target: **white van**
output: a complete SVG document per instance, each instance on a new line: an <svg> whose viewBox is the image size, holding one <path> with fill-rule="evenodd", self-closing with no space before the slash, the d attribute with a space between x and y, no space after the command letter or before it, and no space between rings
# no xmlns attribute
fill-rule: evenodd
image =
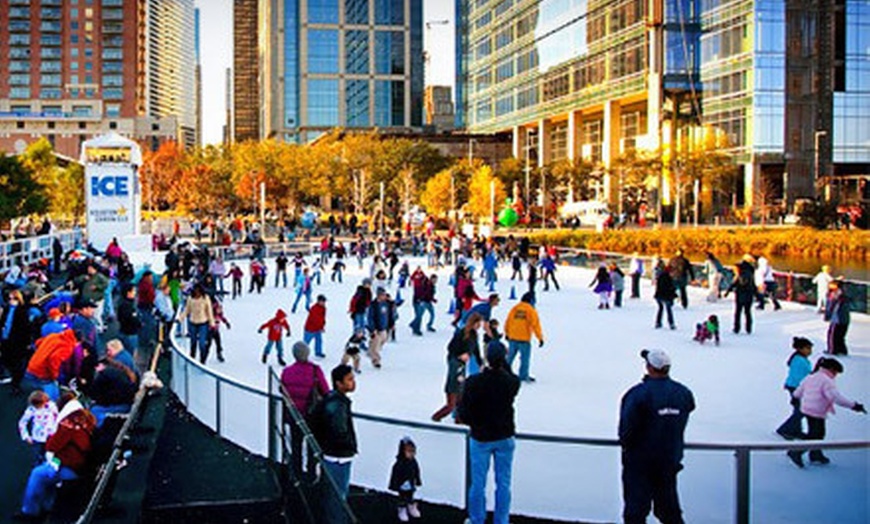
<svg viewBox="0 0 870 524"><path fill-rule="evenodd" d="M577 220L580 226L587 226L600 227L611 213L606 202L596 201L579 201L565 204L559 210L559 214L563 221Z"/></svg>

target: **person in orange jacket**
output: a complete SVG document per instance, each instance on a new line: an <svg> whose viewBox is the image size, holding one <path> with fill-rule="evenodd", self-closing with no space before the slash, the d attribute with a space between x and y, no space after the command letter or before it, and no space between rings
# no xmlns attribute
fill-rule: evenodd
<svg viewBox="0 0 870 524"><path fill-rule="evenodd" d="M519 352L520 358L519 378L522 382L534 382L535 378L529 375L531 351L531 338L533 334L538 339L540 348L545 344L539 318L534 305L534 293L528 292L521 297L521 302L512 308L504 324L504 333L509 345L508 365L510 367Z"/></svg>
<svg viewBox="0 0 870 524"><path fill-rule="evenodd" d="M59 333L51 334L38 340L36 344L36 349L29 362L22 384L23 388L33 391L40 389L46 392L53 401L57 402L60 395L58 380L62 364L73 356L75 349L78 344L74 331L70 328Z"/></svg>

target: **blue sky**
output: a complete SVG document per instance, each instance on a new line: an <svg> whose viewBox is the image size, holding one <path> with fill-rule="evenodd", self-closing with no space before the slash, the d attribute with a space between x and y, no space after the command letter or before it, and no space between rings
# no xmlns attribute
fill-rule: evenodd
<svg viewBox="0 0 870 524"><path fill-rule="evenodd" d="M218 143L222 140L222 128L226 120L226 85L225 74L226 68L232 66L232 0L196 0L195 4L201 10L201 27L203 127L203 140L205 144ZM434 25L430 30L424 30L425 39L424 46L431 58L427 70L427 84L442 85L453 85L454 65L454 0L424 0L424 21L449 20L449 25Z"/></svg>

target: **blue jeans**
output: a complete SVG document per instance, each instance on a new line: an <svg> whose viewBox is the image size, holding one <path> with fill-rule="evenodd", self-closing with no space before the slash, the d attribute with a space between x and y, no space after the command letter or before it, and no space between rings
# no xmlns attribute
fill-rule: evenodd
<svg viewBox="0 0 870 524"><path fill-rule="evenodd" d="M31 391L42 390L49 396L52 401L57 402L60 394L58 382L56 381L43 380L28 372L24 376L21 382L21 387L26 391Z"/></svg>
<svg viewBox="0 0 870 524"><path fill-rule="evenodd" d="M509 348L508 363L511 367L518 352L520 356L520 362L519 375L520 380L529 380L531 345L530 341L525 342L510 340L508 342Z"/></svg>
<svg viewBox="0 0 870 524"><path fill-rule="evenodd" d="M353 326L354 332L361 331L365 331L366 327L366 313L360 313L358 314L353 314L352 318L353 322Z"/></svg>
<svg viewBox="0 0 870 524"><path fill-rule="evenodd" d="M303 337L303 341L308 345L313 339L314 343L314 349L315 355L321 357L325 356L322 350L322 331L314 332L304 331Z"/></svg>
<svg viewBox="0 0 870 524"><path fill-rule="evenodd" d="M263 353L266 357L269 355L273 346L276 347L276 350L279 360L283 360L283 343L282 339L275 341L269 340L264 348Z"/></svg>
<svg viewBox="0 0 870 524"><path fill-rule="evenodd" d="M484 524L486 517L486 499L485 491L487 475L490 465L490 459L494 457L495 491L495 506L493 524L508 524L510 512L512 462L515 449L515 438L510 438L489 442L480 442L472 438L470 440L470 458L471 484L469 489L468 506L469 517L472 524Z"/></svg>
<svg viewBox="0 0 870 524"><path fill-rule="evenodd" d="M413 304L414 314L414 318L410 324L411 330L416 334L421 334L420 327L421 329L422 318L424 307L424 302L420 301L414 301Z"/></svg>
<svg viewBox="0 0 870 524"><path fill-rule="evenodd" d="M107 415L112 414L119 414L129 413L131 406L130 404L122 404L106 406L98 405L95 404L90 407L90 411L95 416L97 427L101 427Z"/></svg>
<svg viewBox="0 0 870 524"><path fill-rule="evenodd" d="M281 282L283 283L283 287L287 288L287 274L286 270L278 270L275 274L275 287L279 286L279 277Z"/></svg>
<svg viewBox="0 0 870 524"><path fill-rule="evenodd" d="M130 354L134 354L139 348L139 343L138 334L134 334L130 335L119 333L118 337L124 345L124 349L128 351Z"/></svg>
<svg viewBox="0 0 870 524"><path fill-rule="evenodd" d="M305 307L306 311L310 309L311 297L311 291L310 289L307 291L298 290L296 295L294 303L291 312L295 313L299 302L303 295L305 298Z"/></svg>
<svg viewBox="0 0 870 524"><path fill-rule="evenodd" d="M61 466L57 472L48 462L44 462L40 465L35 467L30 473L22 503L22 513L29 515L40 515L51 510L54 503L57 482L78 479L77 474L70 468Z"/></svg>
<svg viewBox="0 0 870 524"><path fill-rule="evenodd" d="M323 493L324 513L324 520L326 523L333 524L343 523L347 521L347 516L341 503L342 500L346 500L350 485L351 463L338 463L327 460L323 460L322 464L326 472L332 477L338 489L338 493L335 493L328 481L325 485L325 493Z"/></svg>
<svg viewBox="0 0 870 524"><path fill-rule="evenodd" d="M190 356L195 359L198 347L201 353L200 360L204 364L208 355L208 348L207 344L208 338L208 323L194 324L196 323L189 323L188 328L190 340Z"/></svg>
<svg viewBox="0 0 870 524"><path fill-rule="evenodd" d="M224 289L223 274L212 274L213 277L217 291L222 292L224 292Z"/></svg>

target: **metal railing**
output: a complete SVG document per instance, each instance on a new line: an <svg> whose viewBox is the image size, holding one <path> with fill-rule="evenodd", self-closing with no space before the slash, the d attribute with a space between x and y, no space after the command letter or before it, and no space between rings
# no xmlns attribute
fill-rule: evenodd
<svg viewBox="0 0 870 524"><path fill-rule="evenodd" d="M344 521L350 524L356 524L358 520L345 498L341 496L338 485L323 465L324 460L322 451L302 414L297 409L276 372L270 368L269 375L269 459L282 465L283 472L291 478L294 489L299 491L309 520L312 524L328 521L323 513L325 505L329 504L339 508ZM315 505L310 504L309 499L314 500Z"/></svg>
<svg viewBox="0 0 870 524"><path fill-rule="evenodd" d="M778 300L794 302L806 305L813 305L817 303L817 291L811 275L801 273L773 271L777 285L776 296ZM626 254L577 248L558 248L560 260L574 266L590 268L596 268L604 262L613 262L623 269L627 268L632 257ZM850 298L852 311L870 314L870 283L856 280L844 280L845 292ZM710 276L706 264L692 262L696 285L706 288ZM722 272L723 276L720 288L726 288L734 279L734 269L725 265ZM644 276L651 279L653 257L638 257L644 262Z"/></svg>
<svg viewBox="0 0 870 524"><path fill-rule="evenodd" d="M111 453L107 461L99 468L93 493L84 511L77 520L75 524L90 524L93 520L97 510L103 503L106 496L111 497L112 493L107 491L112 479L117 472L125 450L125 446L131 431L138 423L150 390L149 385L143 382L139 386L130 410L126 415L126 420L114 440ZM152 373L156 372L157 366L164 340L164 332L162 324L158 334L158 338L148 370Z"/></svg>
<svg viewBox="0 0 870 524"><path fill-rule="evenodd" d="M53 234L15 239L0 243L0 271L6 270L14 264L29 264L43 258L52 259L52 245L55 238L59 239L63 248L62 252L67 253L72 250L82 248L83 233L80 229L70 231L61 231Z"/></svg>
<svg viewBox="0 0 870 524"><path fill-rule="evenodd" d="M608 521L614 518L615 508L621 507L618 464L620 447L616 438L570 437L518 432L513 485L521 484L525 475L532 477L532 483L547 482L547 495L541 503L539 493L525 493L515 487L513 509L519 514L552 517L552 508L571 507L578 519ZM767 474L772 465L786 464L795 476L801 472L780 455L789 450L867 450L869 441L827 442L802 441L790 443L688 443L681 489L687 513L697 521L724 522L747 524L752 521L752 478L764 486L765 495L793 492L780 472L771 480ZM381 490L389 473L387 458L392 457L399 439L410 431L418 442L418 456L425 478L427 500L466 508L469 479L469 433L465 427L434 424L356 412L354 418L362 453L354 458L354 484ZM255 453L283 461L281 434L274 431L280 420L278 406L284 401L280 396L249 386L202 366L173 345L173 388L193 415L224 437ZM572 487L577 480L578 464L601 480L580 490ZM828 482L843 482L844 504L849 500L847 485L867 478L858 470L858 477L831 477ZM758 457L764 467L753 474L754 457ZM723 493L731 493L732 504L723 504ZM768 452L777 452L776 463L766 460ZM425 456L425 449L439 449L440 453ZM753 517L757 521L766 521L765 514ZM863 452L858 464L867 463ZM733 518L722 517L729 509ZM723 454L731 455L731 460L724 460ZM454 456L456 461L443 459Z"/></svg>

